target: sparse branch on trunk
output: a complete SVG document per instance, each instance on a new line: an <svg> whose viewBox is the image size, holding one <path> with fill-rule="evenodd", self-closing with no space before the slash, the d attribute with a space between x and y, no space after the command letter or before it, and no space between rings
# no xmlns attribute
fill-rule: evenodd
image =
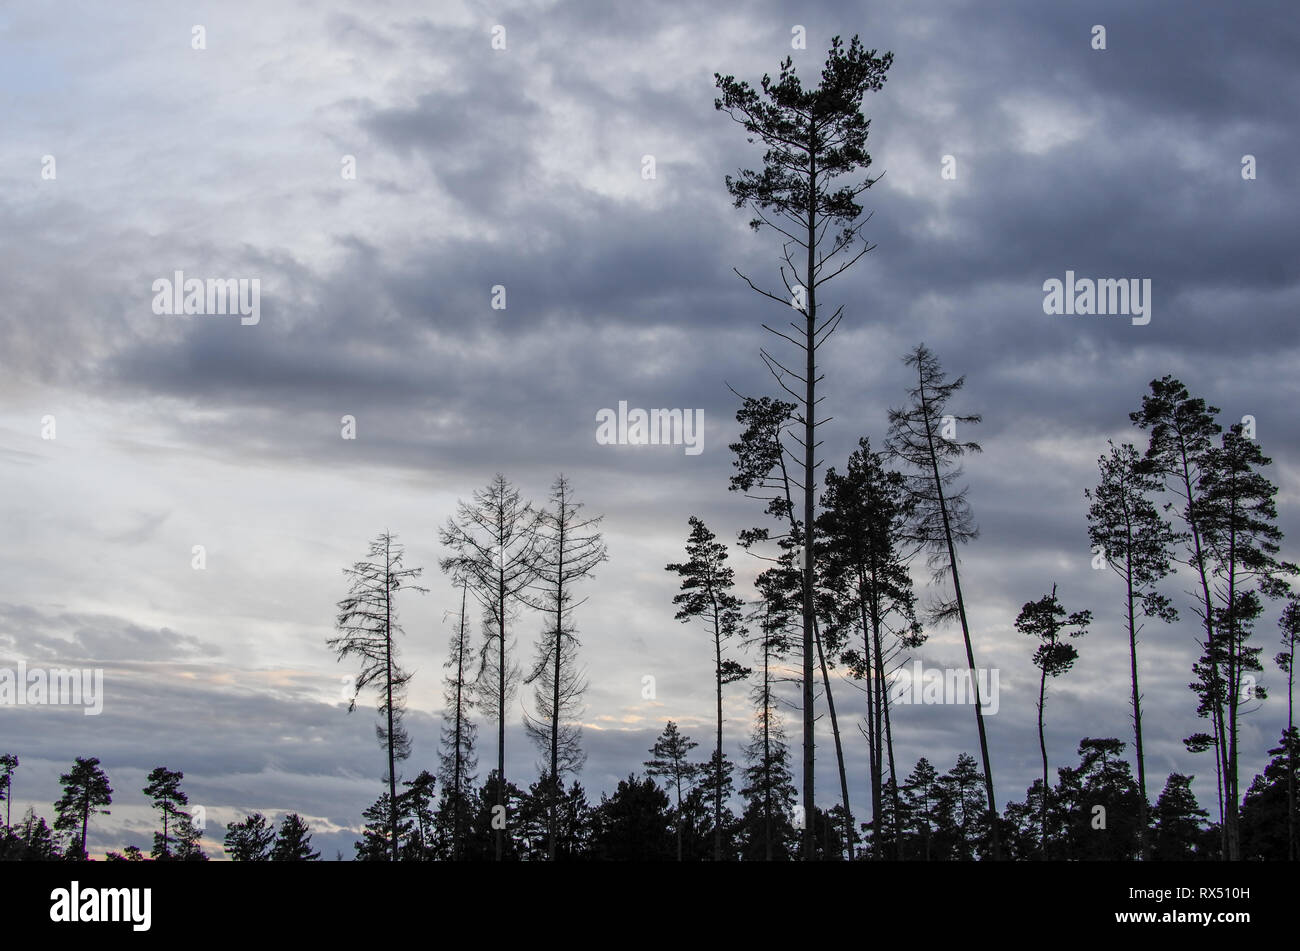
<svg viewBox="0 0 1300 951"><path fill-rule="evenodd" d="M780 386L802 406L802 522L809 534L806 543L809 553L815 548L816 487L816 417L818 372L818 341L817 289L844 269L819 277L825 258L824 242L829 224L842 228L831 253L848 247L858 237L855 225L863 210L856 200L875 180L860 177L872 163L866 148L869 124L861 109L865 94L882 89L893 55L865 49L855 35L846 47L838 36L833 38L818 87L805 89L788 56L781 64L777 80L765 74L758 89L729 75L714 74L719 95L714 104L765 146L761 170L744 169L725 180L736 207L752 209L751 228L773 227L768 212L775 211L791 222L790 230L775 229L805 252L802 275L785 247L782 255L793 272L794 287L781 276L792 296L786 302L746 280L750 287L769 299L790 306L803 315L803 323L794 325L805 365L802 375L792 372L766 351L761 357ZM815 631L814 566L810 563L802 567L803 759L804 859L814 858L815 804L815 742L814 669L818 639ZM785 383L786 376L803 383L803 393L797 393ZM848 267L861 253L843 264Z"/></svg>
<svg viewBox="0 0 1300 951"><path fill-rule="evenodd" d="M917 385L909 389L910 403L905 409L890 409L886 451L911 469L907 482L913 514L910 532L913 540L927 550L935 582L951 579L954 595L952 602L941 601L930 614L936 623L955 616L960 622L975 701L975 712L984 774L983 779L990 818L990 843L993 860L1000 860L1002 854L997 818L998 814L977 668L961 585L956 546L977 536L964 488L956 491L951 488L962 473L956 462L965 454L981 451L978 443L958 439L957 429L980 422L979 415L958 415L947 412L947 401L964 386L964 376L949 382L936 356L922 344L904 358L905 365L915 368Z"/></svg>
<svg viewBox="0 0 1300 951"><path fill-rule="evenodd" d="M376 735L387 756L390 817L391 859L397 861L399 848L396 783L396 765L410 756L410 738L402 724L405 705L405 689L411 675L399 666L396 636L400 632L395 601L396 592L403 588L423 593L428 590L411 582L422 574L423 568L404 568L404 550L391 533L383 532L371 543L367 560L360 561L343 571L351 580L348 595L338 602L337 635L327 640L327 645L336 652L339 661L353 656L361 661L361 668L355 680L349 712L355 709L356 702L363 689L374 688L379 698L378 709L382 722L376 726Z"/></svg>
<svg viewBox="0 0 1300 951"><path fill-rule="evenodd" d="M452 552L440 561L441 570L467 582L469 590L484 609L485 642L481 652L477 689L479 706L487 710L497 726L497 767L495 775L496 808L502 816L506 816L505 729L507 706L517 683L518 671L509 653L510 625L538 577L541 540L539 533L540 515L501 474L497 474L485 489L475 491L472 503L459 503L457 513L440 532L440 542ZM497 862L504 859L505 823L494 823L494 852Z"/></svg>

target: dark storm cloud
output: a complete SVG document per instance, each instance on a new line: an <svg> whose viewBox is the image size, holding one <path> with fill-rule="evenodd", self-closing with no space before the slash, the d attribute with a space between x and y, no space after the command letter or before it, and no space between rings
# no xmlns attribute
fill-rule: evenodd
<svg viewBox="0 0 1300 951"><path fill-rule="evenodd" d="M649 210L553 184L525 197L517 195L536 165L534 128L547 109L523 81L473 44L447 42L439 52L453 58L462 89L429 91L408 107L375 106L357 118L381 146L425 160L437 176L462 159L483 192L451 189L469 217L500 225L500 201L513 194L506 239L440 243L435 234L404 258L360 246L333 275L301 270L281 298L270 297L265 332L246 334L228 326L192 327L123 354L113 374L130 385L250 403L268 398L320 404L323 390L351 405L402 410L424 402L493 422L445 434L461 450L479 434L506 431L543 397L557 412L529 422L542 446L573 418L560 386L580 373L589 392L626 377L627 364L645 361L635 350L620 356L616 337L592 339L591 328L689 329L694 345L703 335L754 330L756 302L729 271L737 263L769 285L773 242L747 237L727 247L742 212L727 210L717 179L756 156L703 96L700 111L715 122L700 148L726 164L689 163L671 185L670 205ZM962 187L941 209L951 237L918 231L914 222L934 215L933 194L909 195L890 189L888 176L866 197L876 216L867 232L880 247L832 295L855 303L848 324L888 324L917 307L920 293L969 303L928 338L942 353L959 345L966 364L987 379L1002 365L1049 357L1080 367L1033 401L1052 400L1061 385L1094 391L1093 378L1146 348L1261 357L1260 340L1293 344L1294 295L1266 293L1295 283L1294 257L1285 253L1288 203L1277 200L1278 178L1242 183L1233 151L1212 169L1180 170L1180 148L1200 145L1196 132L1144 135L1172 103L1137 99L1145 85L1093 88L1136 60L1171 55L1165 32L1150 26L1103 52L1089 50L1076 15L994 16L965 7L951 30L900 47L897 72L922 77L969 67L974 78L952 103L964 126L988 131L973 171L959 154ZM1070 268L1080 274L1152 276L1156 317L1144 337L1117 321L1043 316L1041 282ZM1007 149L1012 133L998 95L1027 91L1096 105L1099 119L1083 140L1036 156ZM943 123L906 122L889 96L899 80L868 103L885 148L902 134L942 144ZM711 397L708 408L728 416L730 397L717 386L692 386L698 367L675 346L660 390ZM1259 290L1252 313L1225 314L1195 303L1210 287ZM1199 104L1207 125L1217 113L1237 126L1251 118L1223 93ZM764 387L751 358L712 375ZM1019 67L998 77L973 50L1000 50ZM651 122L681 123L682 102L666 96ZM489 288L499 282L508 288L511 309L499 314L488 309ZM292 308L298 316L291 334L279 334L276 315ZM972 38L955 62L944 58L955 35ZM555 34L582 48L562 10ZM1025 390L992 394L996 405L1012 407ZM493 353L467 364L464 348L472 343ZM1281 133L1267 113L1255 121L1270 138ZM583 57L574 51L565 70L580 76ZM1282 71L1266 54L1252 72ZM357 359L358 349L377 345L381 358ZM560 102L576 94L570 82L556 85ZM583 337L583 360L564 331ZM533 357L525 367L507 356L520 350ZM1136 387L1155 373L1143 369L1132 376ZM1176 10L1152 11L1154 24Z"/></svg>

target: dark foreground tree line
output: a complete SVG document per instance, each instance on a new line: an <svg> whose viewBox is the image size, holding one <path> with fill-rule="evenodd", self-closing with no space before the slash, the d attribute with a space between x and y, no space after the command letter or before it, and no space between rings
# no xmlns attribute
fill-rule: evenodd
<svg viewBox="0 0 1300 951"><path fill-rule="evenodd" d="M98 814L109 814L113 790L97 757L77 757L72 769L59 777L64 793L54 805L55 818L52 829L30 806L17 825L11 822L12 781L20 759L14 754L0 755L0 801L6 801L5 823L0 833L0 861L87 861L87 837L91 819ZM159 767L152 770L143 791L159 815L159 824L148 859L138 847L128 845L121 852L109 851L104 857L109 861L207 861L207 856L200 844L204 834L202 814L187 811L188 795L179 787L184 773ZM297 813L285 815L278 830L257 812L242 821L228 825L225 841L226 852L234 860L267 859L281 861L317 860L320 854L311 849L309 825Z"/></svg>
<svg viewBox="0 0 1300 951"><path fill-rule="evenodd" d="M399 794L398 859L402 861L492 861L497 856L493 809L501 797L513 817L505 830L505 861L752 861L800 859L798 824L803 812L794 808L794 789L787 769L775 791L757 781L760 771L752 766L739 815L727 804L716 826L709 763L686 758L694 744L670 721L643 766L594 805L577 782L559 791L557 834L552 840L551 805L555 798L545 781L538 779L525 792L510 783L499 797L495 773L474 789L459 833L448 796L432 807L433 778L425 771ZM888 804L879 821L863 823L856 858L940 862L988 858L991 840L981 776L975 759L962 753L948 773L941 774L922 757L901 783L898 809ZM1132 860L1140 856L1138 789L1118 739L1083 739L1077 766L1063 768L1048 795L1050 856L1078 860ZM1150 860L1217 860L1223 858L1218 824L1207 825L1186 775L1172 772L1150 811ZM84 860L84 822L91 813L74 782L72 805L56 804L55 829L31 811L0 833L0 858L7 861ZM1243 851L1248 859L1287 860L1287 761L1281 751L1251 783L1241 809ZM234 861L311 861L320 859L306 822L293 812L277 827L258 812L226 827L225 852ZM1033 860L1041 857L1039 785L1036 782L1026 801L1010 805L998 820L1009 859ZM126 861L206 861L195 830L183 809L171 816L174 832L158 830L149 859L132 845L105 858ZM363 814L366 824L355 859L391 861L389 806L386 792ZM816 859L842 861L847 854L840 806L815 812ZM768 813L771 794L787 809ZM1105 828L1097 828L1098 806L1105 810ZM731 765L727 763L727 795L731 795ZM894 803L892 779L884 803Z"/></svg>
<svg viewBox="0 0 1300 951"><path fill-rule="evenodd" d="M686 756L695 744L670 721L641 767L593 804L577 781L559 791L559 835L552 853L549 806L557 796L544 777L523 791L509 782L501 792L494 773L471 795L467 820L459 835L447 796L430 812L427 792L402 794L399 806L399 861L494 860L497 835L492 812L499 799L507 802L504 860L737 861L799 860L801 819L784 748L776 765L752 756L739 797L739 812L733 810L733 764L724 757L722 824L716 823L714 759L694 761ZM842 806L815 810L816 860L972 861L991 858L991 835L982 777L975 758L961 753L948 773L940 774L925 757L917 762L894 795L893 780L888 780L879 819L862 823L851 848L845 838ZM1127 744L1115 738L1086 738L1078 745L1078 765L1059 768L1057 784L1048 791L1047 855L1055 860L1135 860L1143 856L1137 785L1124 754ZM1192 777L1172 772L1149 812L1148 858L1155 861L1222 860L1220 824L1209 824L1191 789ZM1243 853L1250 860L1287 860L1287 759L1280 749L1274 759L1249 786L1241 810ZM1036 781L1023 802L1012 802L998 819L1005 859L1036 860L1043 857L1040 784ZM362 841L356 844L356 859L386 861L392 858L386 794L366 811Z"/></svg>

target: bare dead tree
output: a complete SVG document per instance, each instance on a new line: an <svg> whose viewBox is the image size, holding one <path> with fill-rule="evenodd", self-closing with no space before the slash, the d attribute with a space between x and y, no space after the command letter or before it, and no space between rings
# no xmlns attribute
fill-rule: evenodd
<svg viewBox="0 0 1300 951"><path fill-rule="evenodd" d="M376 726L377 737L387 752L392 860L397 862L399 850L396 785L396 763L409 757L411 749L410 739L402 724L406 687L411 675L398 665L395 637L401 630L397 620L395 593L402 588L424 593L427 589L408 583L422 574L423 568L403 568L404 549L387 530L371 543L367 560L359 561L343 571L351 580L349 594L338 603L337 636L327 640L327 645L336 652L340 661L351 656L359 657L362 667L355 680L349 712L355 709L357 697L365 688L373 686L379 694L378 711L383 721Z"/></svg>
<svg viewBox="0 0 1300 951"><path fill-rule="evenodd" d="M572 612L587 599L574 599L576 583L591 576L595 568L609 557L598 527L603 517L584 517L581 503L574 501L569 481L561 474L552 485L550 507L541 511L538 524L537 579L529 600L546 618L534 665L524 682L535 685L533 714L525 713L525 731L547 757L549 770L544 779L550 784L548 810L548 856L554 862L557 852L557 820L564 775L578 772L585 761L579 719L584 708L582 699L587 683L575 656L580 645Z"/></svg>
<svg viewBox="0 0 1300 951"><path fill-rule="evenodd" d="M498 726L496 806L500 814L506 814L505 737L506 709L517 683L518 670L512 662L508 648L509 629L526 594L537 578L539 541L538 531L539 515L502 474L498 473L484 490L475 491L472 503L459 503L457 513L440 532L440 542L453 553L440 561L441 570L463 580L484 610L485 643L481 652L478 682L482 690L482 706ZM501 862L504 851L504 827L495 828L495 859Z"/></svg>

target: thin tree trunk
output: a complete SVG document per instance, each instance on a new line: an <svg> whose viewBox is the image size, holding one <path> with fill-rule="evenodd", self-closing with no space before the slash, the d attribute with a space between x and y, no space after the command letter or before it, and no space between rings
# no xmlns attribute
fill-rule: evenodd
<svg viewBox="0 0 1300 951"><path fill-rule="evenodd" d="M771 812L770 703L769 659L770 653L770 642L765 635L763 642L763 763L764 785L764 831L765 861L772 862Z"/></svg>
<svg viewBox="0 0 1300 951"><path fill-rule="evenodd" d="M859 615L863 634L864 664L867 670L867 735L869 750L870 787L872 806L872 830L871 855L873 859L880 859L879 830L881 805L880 790L880 771L878 751L880 742L877 730L879 719L877 713L879 694L872 672L875 667L875 652L872 635L877 610L875 606L868 610L864 594L867 588L866 580L859 571L858 582Z"/></svg>
<svg viewBox="0 0 1300 951"><path fill-rule="evenodd" d="M1046 671L1045 666L1040 677L1040 693L1038 703L1038 728L1042 766L1042 787L1040 801L1040 834L1041 842L1040 849L1042 861L1046 861L1048 857L1047 812L1049 771L1045 741L1044 718Z"/></svg>
<svg viewBox="0 0 1300 951"><path fill-rule="evenodd" d="M903 861L903 838L901 822L901 805L899 789L899 783L896 770L889 706L886 701L885 717L886 744L891 784L891 797L894 813L894 827L896 859Z"/></svg>
<svg viewBox="0 0 1300 951"><path fill-rule="evenodd" d="M925 816L924 820L925 826L924 847L925 861L929 862L932 858L931 846L932 830L930 819L930 797L928 787L924 802L925 812Z"/></svg>
<svg viewBox="0 0 1300 951"><path fill-rule="evenodd" d="M1228 581L1228 630L1227 635L1228 657L1228 686L1227 761L1225 768L1225 784L1227 795L1227 821L1228 861L1240 861L1240 836L1238 823L1239 795L1237 763L1238 715L1239 693L1238 645L1235 590L1237 557L1236 544L1237 502L1236 476L1232 480L1231 496L1232 500L1230 519Z"/></svg>
<svg viewBox="0 0 1300 951"><path fill-rule="evenodd" d="M1294 710L1293 700L1295 648L1292 645L1288 667L1288 725L1287 738L1284 746L1288 760L1288 857L1290 861L1295 861L1297 857L1296 828L1295 775Z"/></svg>
<svg viewBox="0 0 1300 951"><path fill-rule="evenodd" d="M847 829L845 844L850 860L852 856L851 836L852 832L852 818L841 739L836 715L831 686L819 631L817 631L816 642L817 652L823 680L832 728Z"/></svg>
<svg viewBox="0 0 1300 951"><path fill-rule="evenodd" d="M551 861L556 861L557 837L556 823L559 792L558 757L558 737L560 710L561 655L563 635L563 598L565 525L567 518L564 500L562 496L559 504L557 561L556 572L556 620L552 698L551 749L551 775L553 782L549 821L549 857Z"/></svg>
<svg viewBox="0 0 1300 951"><path fill-rule="evenodd" d="M460 617L457 657L455 744L452 803L453 839L452 847L454 860L459 860L461 852L461 841L463 830L462 804L463 774L463 695L466 605L468 581L462 582L462 605Z"/></svg>
<svg viewBox="0 0 1300 951"><path fill-rule="evenodd" d="M876 582L878 578L878 568L873 550L871 571L873 580L872 591L872 626L871 635L874 654L874 660L870 685L875 694L874 725L875 744L874 757L874 771L875 777L873 790L874 806L878 817L883 811L883 788L885 729L887 710L887 692L885 688L883 650L881 634L882 619L880 599ZM880 836L879 821L877 817L877 836Z"/></svg>
<svg viewBox="0 0 1300 951"><path fill-rule="evenodd" d="M1219 723L1217 719L1213 721L1214 731L1216 779L1216 788L1220 821L1219 833L1221 854L1220 859L1226 858L1227 853L1223 774L1221 761L1219 757L1219 751L1222 741Z"/></svg>
<svg viewBox="0 0 1300 951"><path fill-rule="evenodd" d="M683 861L682 848L682 815L681 772L682 771L679 763L674 770L677 793L677 807L676 828L677 850L677 860L679 863Z"/></svg>
<svg viewBox="0 0 1300 951"><path fill-rule="evenodd" d="M504 578L504 521L498 517L498 635L498 762L497 815L505 818L505 776L504 763L506 680L505 638L506 634L506 586ZM495 836L495 860L499 862L503 860L505 828L497 828Z"/></svg>
<svg viewBox="0 0 1300 951"><path fill-rule="evenodd" d="M1139 680L1136 640L1136 630L1133 583L1132 557L1130 553L1126 558L1127 614L1130 649L1132 703L1139 791L1139 848L1144 861L1151 861L1151 852L1143 743L1142 737ZM1130 526L1128 533L1128 552L1132 551L1132 531Z"/></svg>
<svg viewBox="0 0 1300 951"><path fill-rule="evenodd" d="M717 719L716 730L716 765L714 810L715 814L714 861L719 863L722 858L722 832L721 821L724 774L723 761L723 741L722 674L720 644L721 638L716 598L714 604L716 706Z"/></svg>
<svg viewBox="0 0 1300 951"><path fill-rule="evenodd" d="M1209 697L1214 728L1216 768L1220 787L1219 795L1222 859L1230 858L1229 827L1235 825L1235 816L1229 818L1224 788L1227 770L1224 715L1219 690L1220 680L1213 621L1213 600L1206 571L1199 523L1193 502L1194 494L1186 444L1179 432L1179 447L1182 479L1187 501L1186 521L1191 532L1195 565L1201 583L1207 651L1210 667Z"/></svg>
<svg viewBox="0 0 1300 951"><path fill-rule="evenodd" d="M975 700L977 726L984 772L984 781L990 816L990 830L993 858L996 862L1001 859L1000 837L998 829L999 819L995 798L986 733L983 716L983 709L968 623L960 584L957 558L933 440L928 407L924 391L924 376L922 372L920 386L920 397L922 405L922 415L926 422L926 434L952 574L955 594Z"/></svg>
<svg viewBox="0 0 1300 951"><path fill-rule="evenodd" d="M394 720L392 686L392 640L391 617L391 566L389 541L386 536L385 543L386 568L385 573L385 607L386 611L385 632L387 724L387 747L389 771L390 799L390 840L392 862L398 861L398 838L397 805L395 786Z"/></svg>
<svg viewBox="0 0 1300 951"><path fill-rule="evenodd" d="M891 789L890 793L893 810L893 821L896 857L902 861L901 809L892 736L892 728L887 688L885 684L884 664L878 626L873 632L876 644L876 676L879 682L878 695L878 703L883 716L885 747L887 751Z"/></svg>
<svg viewBox="0 0 1300 951"><path fill-rule="evenodd" d="M816 125L809 123L809 149L806 296L806 364L804 438L804 523L805 527L803 581L803 731L804 860L814 860L815 780L815 739L813 667L815 613L814 609L812 567L815 536L814 520L816 377L815 340L816 290L814 249L816 245Z"/></svg>

